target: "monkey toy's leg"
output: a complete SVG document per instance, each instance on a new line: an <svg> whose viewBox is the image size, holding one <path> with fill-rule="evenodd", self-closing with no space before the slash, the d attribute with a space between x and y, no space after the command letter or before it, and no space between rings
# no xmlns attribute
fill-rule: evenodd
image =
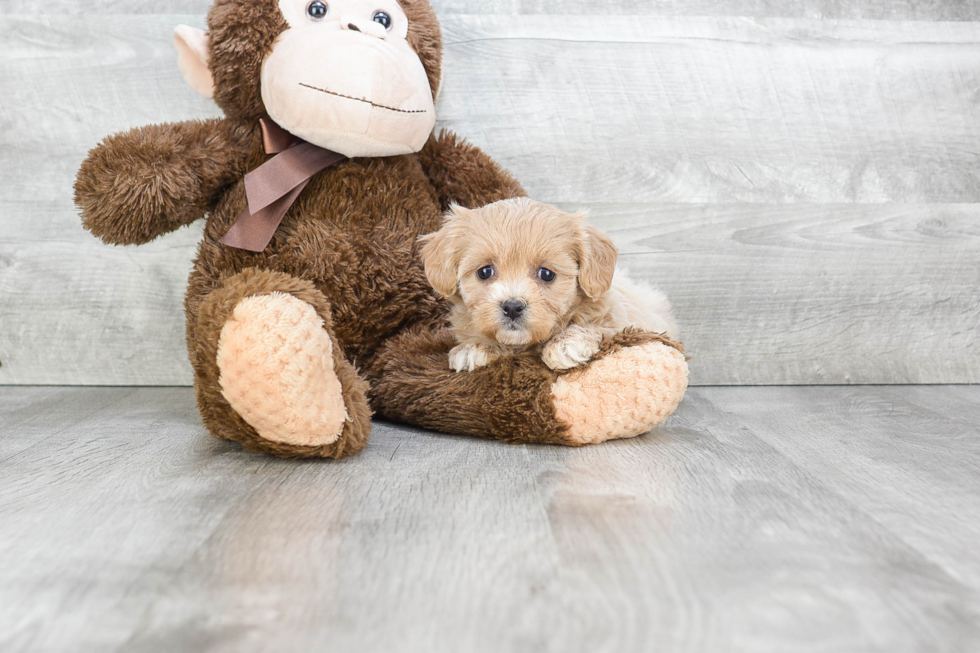
<svg viewBox="0 0 980 653"><path fill-rule="evenodd" d="M333 334L329 301L310 283L280 272L250 269L228 278L198 302L188 301L188 345L194 372L198 406L206 426L215 436L240 442L247 448L286 457L322 457L339 458L356 453L364 447L370 431L370 410L366 400L367 385L344 356Z"/></svg>
<svg viewBox="0 0 980 653"><path fill-rule="evenodd" d="M688 366L680 347L660 336L630 330L607 340L588 365L566 372L551 371L535 353L505 358L471 372L453 372L449 366L449 351L455 343L449 331L433 331L418 327L393 338L369 365L372 404L377 412L389 418L448 433L496 438L514 442L537 442L577 446L636 436L663 422L678 406L687 388Z"/></svg>

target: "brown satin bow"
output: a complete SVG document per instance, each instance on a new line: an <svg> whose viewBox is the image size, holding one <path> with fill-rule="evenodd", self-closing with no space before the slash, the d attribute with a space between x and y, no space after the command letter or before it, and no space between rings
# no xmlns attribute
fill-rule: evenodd
<svg viewBox="0 0 980 653"><path fill-rule="evenodd" d="M224 245L261 253L271 240L286 213L315 174L346 159L344 155L314 145L290 134L269 119L261 118L260 123L266 153L277 155L244 176L248 207L220 241Z"/></svg>

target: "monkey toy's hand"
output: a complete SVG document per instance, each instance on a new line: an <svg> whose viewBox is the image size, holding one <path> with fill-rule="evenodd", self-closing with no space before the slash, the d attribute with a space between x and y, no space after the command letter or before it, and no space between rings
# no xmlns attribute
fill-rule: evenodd
<svg viewBox="0 0 980 653"><path fill-rule="evenodd" d="M226 121L216 119L148 126L111 136L91 151L79 170L75 185L75 201L81 211L84 227L107 243L118 244L141 244L196 220L212 209L220 191L244 174L245 152Z"/></svg>

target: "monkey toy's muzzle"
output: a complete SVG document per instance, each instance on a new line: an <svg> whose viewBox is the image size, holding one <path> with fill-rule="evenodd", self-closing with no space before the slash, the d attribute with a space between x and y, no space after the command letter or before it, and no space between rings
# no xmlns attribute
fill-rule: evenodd
<svg viewBox="0 0 980 653"><path fill-rule="evenodd" d="M291 133L316 145L351 157L388 156L417 152L423 147L435 124L435 115L432 94L425 71L417 55L404 40L387 41L355 31L339 30L325 34L309 31L284 36L264 62L262 69L262 96L267 112L276 123Z"/></svg>

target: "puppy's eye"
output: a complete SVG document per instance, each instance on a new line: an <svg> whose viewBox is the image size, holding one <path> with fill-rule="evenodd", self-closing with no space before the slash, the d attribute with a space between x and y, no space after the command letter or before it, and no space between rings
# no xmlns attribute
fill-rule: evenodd
<svg viewBox="0 0 980 653"><path fill-rule="evenodd" d="M373 14L372 20L382 25L386 30L390 30L392 26L392 20L390 16L387 12L382 11L378 11Z"/></svg>
<svg viewBox="0 0 980 653"><path fill-rule="evenodd" d="M329 10L328 4L320 0L315 0L307 5L306 11L308 18L314 21L319 21L326 17Z"/></svg>
<svg viewBox="0 0 980 653"><path fill-rule="evenodd" d="M481 268L477 271L477 275L480 280L487 280L491 278L494 274L494 270L493 266L486 266Z"/></svg>
<svg viewBox="0 0 980 653"><path fill-rule="evenodd" d="M556 273L549 269L543 267L538 269L537 274L539 279L546 283L550 283L554 281L556 277Z"/></svg>

